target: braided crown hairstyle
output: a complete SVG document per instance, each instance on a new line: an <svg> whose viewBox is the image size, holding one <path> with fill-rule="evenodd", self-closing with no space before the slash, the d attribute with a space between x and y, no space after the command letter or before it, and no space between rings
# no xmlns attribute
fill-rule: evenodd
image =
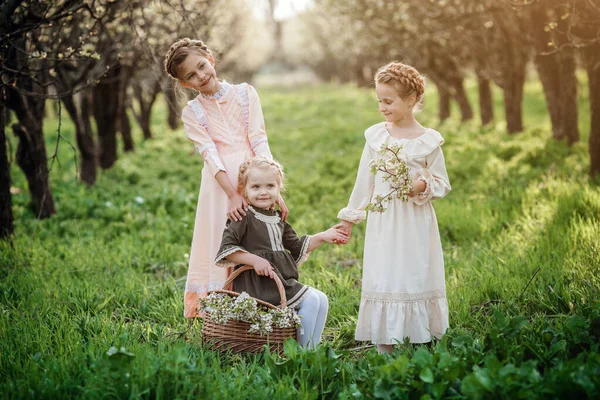
<svg viewBox="0 0 600 400"><path fill-rule="evenodd" d="M188 38L184 38L173 43L167 52L164 59L164 69L171 78L176 80L179 79L178 72L179 66L182 64L189 54L195 53L207 58L212 57L212 54L209 48L200 40L196 40Z"/></svg>
<svg viewBox="0 0 600 400"><path fill-rule="evenodd" d="M377 73L375 75L375 82L378 83L389 84L393 85L400 97L405 100L413 94L415 97L415 105L418 109L421 106L425 88L426 81L424 76L419 73L415 68L406 64L397 61L393 61L378 69Z"/></svg>
<svg viewBox="0 0 600 400"><path fill-rule="evenodd" d="M271 170L275 175L278 184L281 190L283 191L285 175L282 165L276 161L267 157L261 156L256 156L249 159L240 165L238 177L238 192L245 196L245 189L250 171L257 168Z"/></svg>

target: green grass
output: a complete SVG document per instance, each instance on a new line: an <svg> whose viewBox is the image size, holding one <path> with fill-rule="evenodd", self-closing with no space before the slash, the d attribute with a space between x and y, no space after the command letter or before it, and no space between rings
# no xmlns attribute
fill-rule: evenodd
<svg viewBox="0 0 600 400"><path fill-rule="evenodd" d="M511 136L504 133L499 92L495 92L497 124L482 130L474 123L459 124L457 109L454 118L439 126L436 120L436 95L430 92L420 122L439 130L446 139L444 150L453 191L435 204L444 250L451 331L432 347L403 345L391 356L377 354L353 341L359 300L364 225L358 225L348 246L320 248L301 269L302 280L329 294L330 308L323 346L316 352L302 351L289 342L283 360L271 355L223 357L201 348L198 322L190 326L183 317L182 299L202 164L182 130L168 131L162 102L152 117L155 139L143 142L137 129L135 153L120 153L116 166L100 174L97 184L89 189L77 182L73 150L66 141L59 144L58 162L52 164L51 183L59 214L47 220L37 221L31 211L25 178L14 164L12 170L16 230L13 247L0 244L0 398L266 398L434 398L509 398L596 397L600 391L600 295L600 189L588 180L587 131L590 127L587 93L580 94L581 142L571 147L552 139L540 84L529 82L524 103L526 132ZM345 205L353 186L365 128L380 120L373 91L347 86L324 85L282 90L259 88L273 153L285 167L288 176L286 200L291 212L289 219L298 233L314 233L336 223L337 211ZM51 117L45 126L49 155L55 151L57 120ZM61 130L63 137L74 145L73 128L65 113ZM474 104L476 87L468 88Z"/></svg>

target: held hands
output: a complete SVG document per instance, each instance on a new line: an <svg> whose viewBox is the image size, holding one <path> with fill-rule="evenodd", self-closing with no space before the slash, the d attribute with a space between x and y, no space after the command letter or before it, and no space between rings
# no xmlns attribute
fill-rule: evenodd
<svg viewBox="0 0 600 400"><path fill-rule="evenodd" d="M263 276L267 276L271 278L272 280L275 277L274 268L266 259L256 256L257 260L253 262L253 266L257 274Z"/></svg>
<svg viewBox="0 0 600 400"><path fill-rule="evenodd" d="M332 244L346 244L349 239L349 235L344 231L337 226L340 224L330 228L322 233L323 234L322 239L326 242Z"/></svg>
<svg viewBox="0 0 600 400"><path fill-rule="evenodd" d="M233 221L238 221L242 220L242 218L246 216L246 212L245 212L248 208L248 204L246 200L243 196L236 192L230 198L230 206L229 210L227 214L229 218Z"/></svg>
<svg viewBox="0 0 600 400"><path fill-rule="evenodd" d="M347 244L351 236L352 229L354 224L348 221L342 220L341 222L335 225L332 229L336 229L344 233L346 237L346 239L342 241L335 242L333 243L340 244Z"/></svg>

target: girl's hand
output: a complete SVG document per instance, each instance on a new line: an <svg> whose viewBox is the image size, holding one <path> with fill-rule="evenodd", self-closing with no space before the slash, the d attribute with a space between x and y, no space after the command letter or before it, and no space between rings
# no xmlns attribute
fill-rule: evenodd
<svg viewBox="0 0 600 400"><path fill-rule="evenodd" d="M426 184L427 183L422 180L419 179L412 182L412 189L409 194L409 198L420 194L424 192L426 188Z"/></svg>
<svg viewBox="0 0 600 400"><path fill-rule="evenodd" d="M348 242L349 238L348 234L340 228L332 227L324 232L322 238L325 242L333 244L339 244L344 243L344 244Z"/></svg>
<svg viewBox="0 0 600 400"><path fill-rule="evenodd" d="M333 228L338 229L345 233L347 237L347 239L346 240L339 243L337 244L346 244L349 240L351 236L352 229L354 224L348 221L342 220L342 221L333 227Z"/></svg>
<svg viewBox="0 0 600 400"><path fill-rule="evenodd" d="M257 274L263 276L267 276L273 279L275 275L274 271L274 267L265 259L260 257L257 257L259 258L255 261L253 266Z"/></svg>
<svg viewBox="0 0 600 400"><path fill-rule="evenodd" d="M248 204L246 200L243 196L236 192L230 199L230 206L227 216L233 221L239 221L246 216L245 210L248 208Z"/></svg>
<svg viewBox="0 0 600 400"><path fill-rule="evenodd" d="M285 222L289 213L289 211L281 195L279 195L276 204L278 205L281 212L281 220Z"/></svg>

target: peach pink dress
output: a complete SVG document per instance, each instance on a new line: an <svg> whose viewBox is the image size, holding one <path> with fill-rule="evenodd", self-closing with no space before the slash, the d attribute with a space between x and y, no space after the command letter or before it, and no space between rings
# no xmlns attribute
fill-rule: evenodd
<svg viewBox="0 0 600 400"><path fill-rule="evenodd" d="M356 340L371 341L376 344L396 344L408 337L412 343L430 342L432 337L440 338L448 328L448 307L446 297L443 255L437 221L432 202L445 196L451 190L441 147L444 141L441 135L433 129L428 129L419 137L412 139L398 139L389 134L384 123L378 123L365 131L366 142L358 170L356 182L347 207L340 211L338 218L355 223L367 219L363 265L362 290L356 334ZM389 183L382 179L382 173L372 174L368 161L382 157L377 151L386 143L403 145L403 157L409 167L413 180L420 179L426 182L426 189L422 194L405 202L397 199L385 204L387 208L383 213L371 212L367 215L364 209L376 194L385 195L390 192Z"/></svg>
<svg viewBox="0 0 600 400"><path fill-rule="evenodd" d="M223 81L221 90L213 96L200 95L189 102L182 112L182 119L186 133L204 159L204 163L196 214L184 299L184 317L197 317L197 304L199 297L204 297L209 290L221 288L231 269L215 267L215 261L227 219L229 199L216 180L215 175L220 171L225 171L234 188L237 188L238 168L244 161L256 155L266 156L272 158L268 144L260 101L255 89L246 83L232 85Z"/></svg>

